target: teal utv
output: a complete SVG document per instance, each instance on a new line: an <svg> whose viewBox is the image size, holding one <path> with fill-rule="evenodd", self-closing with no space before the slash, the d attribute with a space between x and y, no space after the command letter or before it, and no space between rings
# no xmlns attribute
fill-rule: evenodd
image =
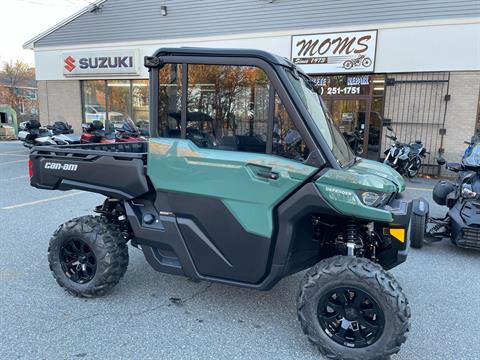
<svg viewBox="0 0 480 360"><path fill-rule="evenodd" d="M409 245L409 225L412 211L420 211L424 207L401 200L397 195L405 189L404 181L398 173L383 164L355 157L345 140L335 126L309 77L288 60L263 51L238 49L163 48L144 60L150 74L150 138L148 143L95 144L33 147L30 155L31 185L41 189L84 190L106 195L104 203L95 209L97 216L85 216L71 220L60 226L51 239L49 249L50 267L58 284L75 296L91 297L103 295L121 279L128 266L128 242L143 252L148 263L158 271L211 282L268 290L284 277L307 269L300 284L297 299L298 317L304 332L323 354L332 359L382 359L399 351L409 329L410 307L401 287L387 270L405 262Z"/></svg>

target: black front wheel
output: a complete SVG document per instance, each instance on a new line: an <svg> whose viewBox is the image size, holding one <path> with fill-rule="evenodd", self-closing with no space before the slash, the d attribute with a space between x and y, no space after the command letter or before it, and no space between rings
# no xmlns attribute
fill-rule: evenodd
<svg viewBox="0 0 480 360"><path fill-rule="evenodd" d="M109 222L105 217L83 216L69 221L59 227L51 238L48 253L50 268L57 283L71 294L80 297L92 297L104 295L114 286L118 283L125 273L128 265L128 248L118 226Z"/></svg>
<svg viewBox="0 0 480 360"><path fill-rule="evenodd" d="M328 358L341 360L380 360L398 352L405 341L409 326L410 308L407 300L401 288L391 274L382 269L379 265L363 258L338 256L321 261L307 272L300 286L297 301L298 316L303 330L313 344Z"/></svg>
<svg viewBox="0 0 480 360"><path fill-rule="evenodd" d="M408 177L413 178L417 176L419 172L421 165L422 165L421 160L419 156L416 156L408 162L407 166L406 173Z"/></svg>

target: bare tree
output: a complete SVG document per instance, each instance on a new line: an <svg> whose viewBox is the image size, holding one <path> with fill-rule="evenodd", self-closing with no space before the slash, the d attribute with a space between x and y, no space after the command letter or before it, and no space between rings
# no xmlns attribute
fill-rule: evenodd
<svg viewBox="0 0 480 360"><path fill-rule="evenodd" d="M20 60L12 60L9 62L4 62L0 73L6 85L13 87L18 86L24 81L35 77L34 69L24 62Z"/></svg>

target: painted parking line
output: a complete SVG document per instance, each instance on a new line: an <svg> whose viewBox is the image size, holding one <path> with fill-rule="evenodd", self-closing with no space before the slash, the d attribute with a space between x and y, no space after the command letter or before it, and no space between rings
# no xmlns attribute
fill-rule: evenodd
<svg viewBox="0 0 480 360"><path fill-rule="evenodd" d="M0 153L0 156L17 156L24 157L29 154L27 153L20 154L14 153Z"/></svg>
<svg viewBox="0 0 480 360"><path fill-rule="evenodd" d="M22 176L11 177L13 178L0 179L0 182L6 182L15 180L24 178L28 178L30 176L28 175L20 175Z"/></svg>
<svg viewBox="0 0 480 360"><path fill-rule="evenodd" d="M28 148L23 150L9 151L1 153L0 154L12 154L19 153L28 154L29 152Z"/></svg>
<svg viewBox="0 0 480 360"><path fill-rule="evenodd" d="M422 191L431 191L434 189L432 188L423 188L411 187L407 187L406 190Z"/></svg>
<svg viewBox="0 0 480 360"><path fill-rule="evenodd" d="M47 198L35 201L24 203L16 204L0 208L2 209L0 210L9 210L24 207L38 204L53 201L62 199L75 196L82 194L84 194L84 192L73 192L75 193L71 193L59 196Z"/></svg>
<svg viewBox="0 0 480 360"><path fill-rule="evenodd" d="M28 162L28 159L24 159L22 160L9 161L5 162L0 162L0 165L14 164L15 163Z"/></svg>

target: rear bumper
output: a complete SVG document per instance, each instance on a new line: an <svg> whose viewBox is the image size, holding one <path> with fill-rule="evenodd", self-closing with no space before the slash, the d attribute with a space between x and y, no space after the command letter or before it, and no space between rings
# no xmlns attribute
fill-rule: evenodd
<svg viewBox="0 0 480 360"><path fill-rule="evenodd" d="M408 201L397 199L393 199L389 204L384 206L383 209L391 212L394 220L390 223L379 223L375 225L376 232L381 238L383 247L377 256L381 265L386 269L390 269L406 261L410 244L409 229L412 212L412 201Z"/></svg>

